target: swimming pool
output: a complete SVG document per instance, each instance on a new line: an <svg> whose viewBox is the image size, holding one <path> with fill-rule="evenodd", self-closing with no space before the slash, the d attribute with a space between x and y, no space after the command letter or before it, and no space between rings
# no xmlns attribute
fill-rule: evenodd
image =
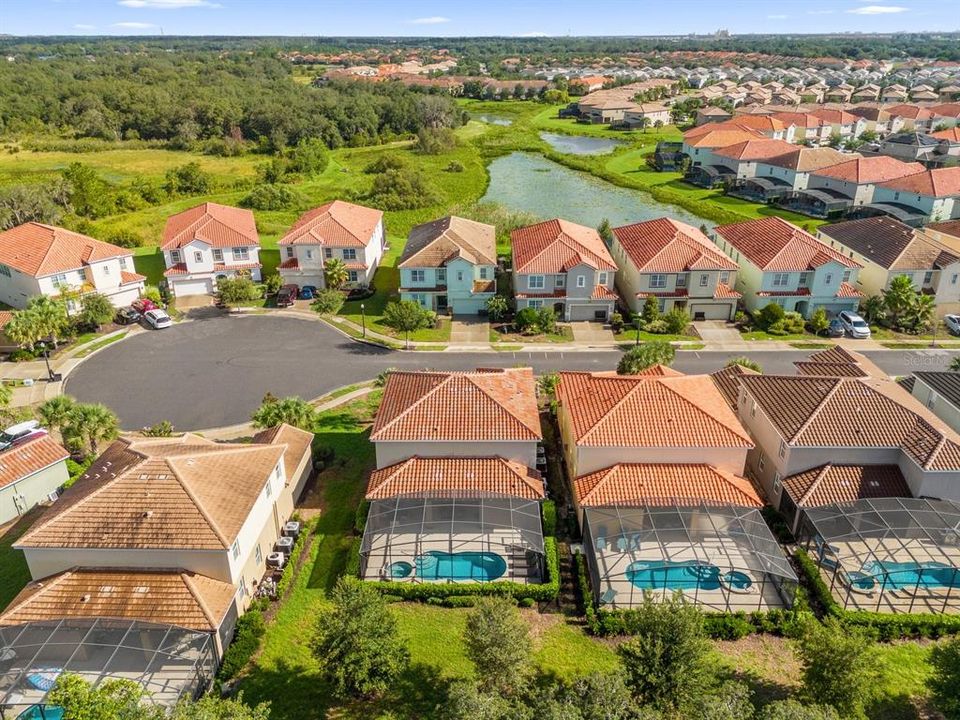
<svg viewBox="0 0 960 720"><path fill-rule="evenodd" d="M938 562L917 563L884 561L872 561L865 564L862 569L864 574L873 577L877 584L889 589L895 589L921 587L928 588L951 587L960 587L960 569ZM867 580L860 580L862 584Z"/></svg>
<svg viewBox="0 0 960 720"><path fill-rule="evenodd" d="M719 567L713 565L696 561L635 561L628 566L625 576L636 587L642 589L694 589L715 590L721 588Z"/></svg>
<svg viewBox="0 0 960 720"><path fill-rule="evenodd" d="M430 551L415 558L417 578L424 580L437 580L448 579L457 580L490 581L498 579L506 573L507 567L506 560L498 554L489 552L466 552L452 553L437 551Z"/></svg>
<svg viewBox="0 0 960 720"><path fill-rule="evenodd" d="M411 563L404 561L398 561L391 564L389 568L389 574L392 579L401 579L409 577L413 571L413 566Z"/></svg>

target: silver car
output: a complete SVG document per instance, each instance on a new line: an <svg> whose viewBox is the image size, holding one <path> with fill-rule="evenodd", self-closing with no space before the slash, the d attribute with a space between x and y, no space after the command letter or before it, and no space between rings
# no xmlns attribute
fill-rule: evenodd
<svg viewBox="0 0 960 720"><path fill-rule="evenodd" d="M944 316L944 322L949 332L953 335L960 335L960 315L952 314L948 314Z"/></svg>
<svg viewBox="0 0 960 720"><path fill-rule="evenodd" d="M856 313L849 311L843 311L839 313L838 317L844 329L851 337L859 339L871 338L871 331L869 326L863 318Z"/></svg>
<svg viewBox="0 0 960 720"><path fill-rule="evenodd" d="M147 311L143 314L143 318L153 329L161 329L170 327L172 324L172 320L163 310L157 309Z"/></svg>

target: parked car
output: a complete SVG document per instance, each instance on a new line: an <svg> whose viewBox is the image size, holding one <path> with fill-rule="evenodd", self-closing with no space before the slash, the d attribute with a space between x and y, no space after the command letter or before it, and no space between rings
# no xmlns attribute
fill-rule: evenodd
<svg viewBox="0 0 960 720"><path fill-rule="evenodd" d="M170 327L172 325L172 321L167 313L159 309L154 309L146 311L143 315L143 318L147 323L150 326L155 329L162 329Z"/></svg>
<svg viewBox="0 0 960 720"><path fill-rule="evenodd" d="M141 297L131 303L131 307L141 313L145 313L151 310L159 309L155 303L149 299L144 297Z"/></svg>
<svg viewBox="0 0 960 720"><path fill-rule="evenodd" d="M289 284L281 287L277 295L277 307L287 307L293 305L298 296L299 289L297 285L293 284Z"/></svg>
<svg viewBox="0 0 960 720"><path fill-rule="evenodd" d="M300 288L299 295L300 299L306 300L310 300L314 298L317 294L317 290L316 286L306 285Z"/></svg>
<svg viewBox="0 0 960 720"><path fill-rule="evenodd" d="M830 322L827 331L828 337L843 337L846 332L842 323L839 318L833 318Z"/></svg>
<svg viewBox="0 0 960 720"><path fill-rule="evenodd" d="M944 322L949 332L954 335L960 335L960 315L950 314L944 315Z"/></svg>
<svg viewBox="0 0 960 720"><path fill-rule="evenodd" d="M851 311L843 311L839 313L838 317L844 329L851 337L860 339L871 338L871 333L869 326L861 316Z"/></svg>
<svg viewBox="0 0 960 720"><path fill-rule="evenodd" d="M39 422L35 420L30 420L16 424L5 429L0 435L0 450L5 450L9 448L48 434L46 430L41 427Z"/></svg>
<svg viewBox="0 0 960 720"><path fill-rule="evenodd" d="M121 325L125 325L138 323L141 320L142 316L141 312L132 307L122 307L117 310L115 317L115 322Z"/></svg>

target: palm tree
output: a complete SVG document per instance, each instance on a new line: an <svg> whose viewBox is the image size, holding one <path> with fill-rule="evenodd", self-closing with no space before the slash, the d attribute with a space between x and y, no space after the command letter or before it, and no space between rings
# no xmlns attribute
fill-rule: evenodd
<svg viewBox="0 0 960 720"><path fill-rule="evenodd" d="M644 133L646 133L647 129L650 124L650 119L646 116L642 116L638 121L641 128Z"/></svg>
<svg viewBox="0 0 960 720"><path fill-rule="evenodd" d="M313 429L316 415L314 407L300 397L293 396L280 399L268 397L252 416L252 422L255 427L263 429L273 427L285 423L309 431Z"/></svg>
<svg viewBox="0 0 960 720"><path fill-rule="evenodd" d="M624 375L636 375L655 365L671 365L675 355L675 349L669 342L661 341L651 341L631 348L625 352L618 363L617 374Z"/></svg>
<svg viewBox="0 0 960 720"><path fill-rule="evenodd" d="M91 454L96 455L99 442L116 438L119 433L119 423L115 414L105 406L101 404L76 404L69 414L66 427L62 430L65 437L80 439L89 449Z"/></svg>
<svg viewBox="0 0 960 720"><path fill-rule="evenodd" d="M4 332L11 340L21 346L26 346L31 352L42 336L36 316L31 312L27 310L22 310L14 313L11 319L5 327Z"/></svg>
<svg viewBox="0 0 960 720"><path fill-rule="evenodd" d="M899 330L904 324L904 319L910 312L914 305L917 296L911 276L899 275L891 280L888 287L882 291L883 303L891 324Z"/></svg>
<svg viewBox="0 0 960 720"><path fill-rule="evenodd" d="M327 287L331 289L338 290L342 288L348 280L348 271L343 261L338 258L332 258L327 260L324 266L324 277Z"/></svg>
<svg viewBox="0 0 960 720"><path fill-rule="evenodd" d="M71 413L77 405L71 396L63 395L59 395L51 398L42 403L37 409L37 416L45 427L58 429L62 437L64 428L68 425Z"/></svg>
<svg viewBox="0 0 960 720"><path fill-rule="evenodd" d="M41 337L50 337L56 350L58 344L58 338L68 326L69 321L66 306L62 301L55 300L46 296L41 295L32 297L26 309L35 317Z"/></svg>

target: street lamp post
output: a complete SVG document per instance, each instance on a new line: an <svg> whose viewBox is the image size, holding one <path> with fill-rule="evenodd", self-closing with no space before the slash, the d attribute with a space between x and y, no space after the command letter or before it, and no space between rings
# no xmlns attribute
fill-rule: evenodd
<svg viewBox="0 0 960 720"><path fill-rule="evenodd" d="M362 323L362 336L364 339L366 334L365 319L365 307L364 302L360 304Z"/></svg>
<svg viewBox="0 0 960 720"><path fill-rule="evenodd" d="M51 368L49 361L49 352L46 343L42 342L39 343L43 356L45 360L46 368L48 376L48 381L53 383L54 379L54 374Z"/></svg>
<svg viewBox="0 0 960 720"><path fill-rule="evenodd" d="M637 333L636 332L635 346L639 346L640 342L640 338L641 320L642 318L640 314L635 314L635 322Z"/></svg>

